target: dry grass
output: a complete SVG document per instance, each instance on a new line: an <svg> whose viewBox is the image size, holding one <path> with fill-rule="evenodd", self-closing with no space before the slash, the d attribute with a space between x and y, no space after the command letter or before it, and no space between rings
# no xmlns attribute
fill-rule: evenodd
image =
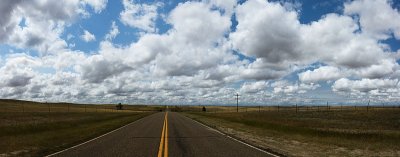
<svg viewBox="0 0 400 157"><path fill-rule="evenodd" d="M8 100L0 100L0 156L42 156L74 145L100 135L148 115L161 108L160 107L136 106L128 106L123 110L116 111L114 105L90 105L70 104L63 104L59 103L55 104ZM50 112L48 111L49 107L50 104ZM22 104L24 108L22 109Z"/></svg>
<svg viewBox="0 0 400 157"><path fill-rule="evenodd" d="M162 110L166 107L162 106L150 105L123 105L123 110L116 110L116 104L83 104L61 103L43 103L28 101L12 100L4 99L0 99L0 112L57 112L138 112L157 111Z"/></svg>
<svg viewBox="0 0 400 157"><path fill-rule="evenodd" d="M235 113L231 112L223 112L224 110L220 112L203 113L199 112L191 112L188 116L228 133L256 144L262 147L272 149L277 152L291 156L400 156L400 109L396 108L377 108L366 110L366 108L360 108L357 110L346 109L341 111L337 106L335 110L320 110L319 112L314 110L308 110L297 111L286 108L279 111L270 109L269 111L252 111ZM224 106L225 111L233 110Z"/></svg>

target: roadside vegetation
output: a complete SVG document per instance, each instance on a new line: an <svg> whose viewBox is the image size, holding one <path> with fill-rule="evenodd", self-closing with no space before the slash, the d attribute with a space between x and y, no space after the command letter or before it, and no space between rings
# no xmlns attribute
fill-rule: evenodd
<svg viewBox="0 0 400 157"><path fill-rule="evenodd" d="M217 112L193 112L194 108L190 108L191 112L184 113L185 115L231 135L265 149L268 149L283 155L292 156L400 156L400 109L388 107L376 108L359 108L355 110L351 107L340 108L311 110L303 108L297 111L292 108L282 108L279 112L276 107L257 111L257 107L253 107L252 111L245 112L242 108L240 113L232 112L233 107L219 107Z"/></svg>
<svg viewBox="0 0 400 157"><path fill-rule="evenodd" d="M155 112L163 108L154 106L150 107L144 106L124 106L125 110L116 110L114 105L93 105L71 104L63 104L59 103L55 104L31 102L26 101L4 100L0 100L0 156L44 156L83 142L103 134Z"/></svg>

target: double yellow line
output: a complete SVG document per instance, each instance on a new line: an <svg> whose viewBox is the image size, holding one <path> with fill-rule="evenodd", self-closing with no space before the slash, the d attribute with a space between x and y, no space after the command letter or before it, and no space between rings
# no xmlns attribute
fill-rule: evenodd
<svg viewBox="0 0 400 157"><path fill-rule="evenodd" d="M163 127L161 135L160 145L159 146L158 157L168 157L168 112L166 112L165 115Z"/></svg>

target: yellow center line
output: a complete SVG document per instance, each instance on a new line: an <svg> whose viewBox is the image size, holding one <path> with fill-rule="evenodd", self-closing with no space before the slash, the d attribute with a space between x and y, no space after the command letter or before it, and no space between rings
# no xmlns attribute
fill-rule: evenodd
<svg viewBox="0 0 400 157"><path fill-rule="evenodd" d="M165 118L166 124L165 137L164 135L165 139L164 142L165 140L164 149L164 157L168 157L168 113L167 111Z"/></svg>
<svg viewBox="0 0 400 157"><path fill-rule="evenodd" d="M166 112L164 119L163 127L161 135L160 143L158 153L158 157L162 157L163 153L164 155L164 157L168 157L168 138L167 140L168 132L168 122L167 118L168 112ZM164 151L164 152L162 151L163 149Z"/></svg>

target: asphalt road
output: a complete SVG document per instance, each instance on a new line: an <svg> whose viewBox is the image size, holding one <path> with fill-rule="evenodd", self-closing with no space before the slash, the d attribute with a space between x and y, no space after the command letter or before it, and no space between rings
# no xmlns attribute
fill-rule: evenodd
<svg viewBox="0 0 400 157"><path fill-rule="evenodd" d="M107 156L128 156L132 157L136 156L141 157L163 157L167 156L174 157L209 157L213 156L218 157L235 157L270 156L270 155L229 138L190 119L177 113L171 112L161 112L143 118L120 129L106 135L80 145L52 155L53 156L83 157L94 156L98 157Z"/></svg>

